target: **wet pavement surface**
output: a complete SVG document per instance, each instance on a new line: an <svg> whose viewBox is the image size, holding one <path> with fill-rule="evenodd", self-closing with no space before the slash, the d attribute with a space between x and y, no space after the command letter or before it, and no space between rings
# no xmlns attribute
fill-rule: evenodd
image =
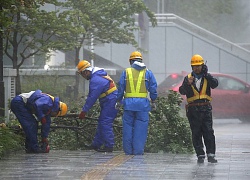
<svg viewBox="0 0 250 180"><path fill-rule="evenodd" d="M93 151L64 151L52 150L47 154L27 154L22 151L4 159L0 160L0 168L1 166L0 177L1 180L10 180L14 179L27 180L88 180L102 179L107 180L192 180L204 180L208 179L219 180L250 180L250 124L242 123L238 120L228 120L214 120L214 127L216 138L217 151L216 156L218 160L217 164L208 163L206 159L205 164L197 164L196 155L163 153L146 153L142 156L127 156L120 152L116 151L112 153L101 153Z"/></svg>

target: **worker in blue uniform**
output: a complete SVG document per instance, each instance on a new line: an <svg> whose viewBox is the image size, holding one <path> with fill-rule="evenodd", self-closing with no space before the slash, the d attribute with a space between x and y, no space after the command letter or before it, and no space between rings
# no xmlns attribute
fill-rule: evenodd
<svg viewBox="0 0 250 180"><path fill-rule="evenodd" d="M149 119L149 111L156 108L156 104L155 101L157 97L157 83L155 78L152 72L146 68L146 65L142 62L143 58L141 53L137 51L131 53L129 60L131 67L122 72L119 82L118 91L117 101L119 106L123 105L124 109L123 120L123 149L126 155L140 155L144 154L144 148L147 138ZM149 99L148 96L148 91L149 93Z"/></svg>
<svg viewBox="0 0 250 180"><path fill-rule="evenodd" d="M40 89L27 93L23 93L18 95L12 99L11 104L11 110L15 115L21 125L26 137L25 145L25 149L27 153L48 153L50 149L48 142L48 137L50 129L51 117L64 116L67 112L67 105L60 101L58 97L54 97L48 94L44 93ZM38 123L41 122L41 145L39 145L37 136L38 132Z"/></svg>
<svg viewBox="0 0 250 180"><path fill-rule="evenodd" d="M89 145L88 149L93 149L99 152L113 152L113 148L115 143L114 140L113 123L117 115L117 111L115 108L117 93L117 89L115 83L103 68L95 67L91 67L90 63L86 60L82 60L77 64L78 73L84 78L89 81L89 92L85 103L79 115L79 119L84 119L87 113L92 107L99 98L99 100L101 111L98 120L98 124L95 136L93 140L91 145Z"/></svg>

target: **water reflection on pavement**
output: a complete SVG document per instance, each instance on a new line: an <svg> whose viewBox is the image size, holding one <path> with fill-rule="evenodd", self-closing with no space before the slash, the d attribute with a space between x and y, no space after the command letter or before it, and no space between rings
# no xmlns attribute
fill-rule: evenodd
<svg viewBox="0 0 250 180"><path fill-rule="evenodd" d="M178 180L200 179L227 180L250 180L250 123L242 122L237 119L214 119L214 127L216 139L217 151L216 155L218 160L218 164L211 164L206 161L202 165L196 163L196 158L194 154L148 153L146 153L142 156L125 157L124 152L102 153L98 153L94 151L57 151L53 150L48 154L26 154L22 151L7 158L0 160L0 179L7 180L11 179L34 180L38 179L55 180L55 179L62 180L100 179L111 180L169 180L173 179Z"/></svg>

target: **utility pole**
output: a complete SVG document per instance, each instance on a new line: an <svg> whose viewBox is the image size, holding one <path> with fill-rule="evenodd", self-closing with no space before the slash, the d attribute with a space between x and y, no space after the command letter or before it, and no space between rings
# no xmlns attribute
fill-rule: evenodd
<svg viewBox="0 0 250 180"><path fill-rule="evenodd" d="M91 35L91 66L94 67L94 36L92 32Z"/></svg>
<svg viewBox="0 0 250 180"><path fill-rule="evenodd" d="M4 90L5 92L3 77L3 35L2 33L3 25L4 24L0 23L0 118L5 116L5 95ZM0 4L0 9L1 13L3 9L3 6L1 2Z"/></svg>

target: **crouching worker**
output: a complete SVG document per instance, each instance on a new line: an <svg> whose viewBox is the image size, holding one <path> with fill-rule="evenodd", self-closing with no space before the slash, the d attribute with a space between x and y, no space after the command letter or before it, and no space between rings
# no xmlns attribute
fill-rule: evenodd
<svg viewBox="0 0 250 180"><path fill-rule="evenodd" d="M25 144L25 149L26 153L48 153L50 149L47 138L49 134L51 121L51 117L64 116L67 112L67 105L60 101L58 97L54 97L48 94L44 93L40 90L35 90L37 91L32 91L28 93L23 93L13 98L11 102L11 109L17 118L21 125L24 131L26 137ZM38 123L41 122L41 144L39 145L37 136L38 132Z"/></svg>

